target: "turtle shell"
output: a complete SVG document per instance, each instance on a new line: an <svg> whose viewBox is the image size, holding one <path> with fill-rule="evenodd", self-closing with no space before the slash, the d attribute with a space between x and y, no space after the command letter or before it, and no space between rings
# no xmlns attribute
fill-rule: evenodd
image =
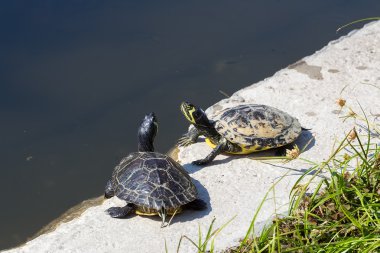
<svg viewBox="0 0 380 253"><path fill-rule="evenodd" d="M280 110L269 106L252 104L248 105L241 105L226 109L216 116L215 121L215 127L218 132L228 140L245 148L251 148L256 150L272 148L282 146L292 142L298 138L302 130L299 121L295 118Z"/></svg>
<svg viewBox="0 0 380 253"><path fill-rule="evenodd" d="M124 158L115 168L112 175L112 183L115 194L118 198L125 200L126 202L150 209L160 210L161 208L168 209L176 208L195 200L197 197L197 190L190 177L183 167L171 158L166 155L154 152L135 152Z"/></svg>

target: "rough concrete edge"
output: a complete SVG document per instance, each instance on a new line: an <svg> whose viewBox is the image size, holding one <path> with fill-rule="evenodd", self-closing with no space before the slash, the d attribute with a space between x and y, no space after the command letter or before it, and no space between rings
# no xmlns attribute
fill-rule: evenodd
<svg viewBox="0 0 380 253"><path fill-rule="evenodd" d="M59 216L51 221L46 225L45 225L38 231L19 244L13 247L2 249L1 248L0 252L7 250L15 249L23 246L30 241L31 241L42 235L55 231L59 226L63 224L71 221L79 217L88 209L102 204L104 200L104 196L100 196L85 200L70 208L63 213Z"/></svg>
<svg viewBox="0 0 380 253"><path fill-rule="evenodd" d="M92 198L85 200L78 204L72 207L66 211L58 217L46 225L35 234L29 238L28 237L28 241L32 240L43 234L47 233L52 232L58 228L61 224L66 223L73 220L78 217L79 217L89 208L100 205L102 204L104 200L104 196L103 195L101 196Z"/></svg>

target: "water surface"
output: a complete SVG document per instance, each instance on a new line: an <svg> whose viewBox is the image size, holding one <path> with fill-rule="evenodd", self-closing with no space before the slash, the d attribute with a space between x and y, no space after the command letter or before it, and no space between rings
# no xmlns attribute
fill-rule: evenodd
<svg viewBox="0 0 380 253"><path fill-rule="evenodd" d="M323 47L327 42L347 33L348 29L339 34L334 33L338 26L363 17L378 16L380 12L380 2L376 0L287 1L283 0L251 1L247 0L175 1L131 1L82 1L64 0L24 1L14 0L0 2L0 151L1 165L0 188L2 195L0 214L0 249L17 245L67 209L81 201L101 194L115 164L126 154L137 149L136 134L138 125L146 113L153 111L157 114L160 126L155 149L166 152L188 126L179 109L180 101L187 100L206 108L224 97L218 90L231 94L239 89L272 75L278 70Z"/></svg>

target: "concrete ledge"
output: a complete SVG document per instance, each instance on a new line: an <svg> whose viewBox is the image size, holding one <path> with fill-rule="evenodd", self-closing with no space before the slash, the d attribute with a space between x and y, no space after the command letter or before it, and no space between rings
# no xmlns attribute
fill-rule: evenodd
<svg viewBox="0 0 380 253"><path fill-rule="evenodd" d="M283 212L287 210L290 190L293 184L308 166L299 160L295 160L289 163L272 165L249 159L257 155L243 156L228 156L220 155L209 167L196 167L189 163L195 159L204 158L211 150L205 143L198 143L179 150L178 158L194 179L199 190L201 198L210 203L210 209L204 212L186 212L175 217L169 227L161 229L159 219L134 216L128 219L120 220L111 218L104 212L108 207L124 204L115 198L105 201L100 205L89 208L78 217L60 225L53 231L40 236L20 247L2 252L140 252L165 252L165 239L170 253L175 251L181 235L186 235L197 240L198 236L198 224L205 233L213 218L217 217L215 227L220 226L236 215L235 219L217 236L216 245L217 249L223 249L236 244L245 234L252 218L260 202L272 184L284 174L290 172L276 187L275 196L266 202L257 220L258 224L263 224L272 217L274 211ZM313 135L315 139L302 156L311 160L320 161L328 157L335 140L340 138L355 125L352 121L343 122L336 100L342 96L355 111L360 111L358 101L367 113L380 114L380 22L373 22L363 28L333 42L314 54L278 72L273 76L239 91L209 108L207 112L211 116L224 108L243 103L255 103L271 105L285 111L298 118L303 126L313 130L304 132L296 142L301 148ZM180 252L194 252L195 248L184 239ZM272 150L259 155L272 155Z"/></svg>

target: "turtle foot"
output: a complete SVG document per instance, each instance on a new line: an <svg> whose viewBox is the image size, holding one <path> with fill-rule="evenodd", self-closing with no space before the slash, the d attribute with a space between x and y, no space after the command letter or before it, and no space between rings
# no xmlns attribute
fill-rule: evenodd
<svg viewBox="0 0 380 253"><path fill-rule="evenodd" d="M192 164L194 165L201 166L206 164L210 162L209 161L205 159L201 159L199 160L193 161Z"/></svg>
<svg viewBox="0 0 380 253"><path fill-rule="evenodd" d="M293 145L291 144L287 144L287 145L277 148L275 152L275 156L280 156L278 157L286 156L287 154L287 149L293 149Z"/></svg>
<svg viewBox="0 0 380 253"><path fill-rule="evenodd" d="M116 218L123 218L127 216L132 210L132 205L129 204L123 207L112 207L106 210L111 217Z"/></svg>
<svg viewBox="0 0 380 253"><path fill-rule="evenodd" d="M190 145L194 143L196 143L186 134L184 135L180 138L179 139L177 142L177 145L181 147L185 147Z"/></svg>
<svg viewBox="0 0 380 253"><path fill-rule="evenodd" d="M198 137L200 134L196 128L194 127L187 132L188 133L183 134L181 138L177 141L177 145L180 146L184 146L182 147L188 146L197 142Z"/></svg>

